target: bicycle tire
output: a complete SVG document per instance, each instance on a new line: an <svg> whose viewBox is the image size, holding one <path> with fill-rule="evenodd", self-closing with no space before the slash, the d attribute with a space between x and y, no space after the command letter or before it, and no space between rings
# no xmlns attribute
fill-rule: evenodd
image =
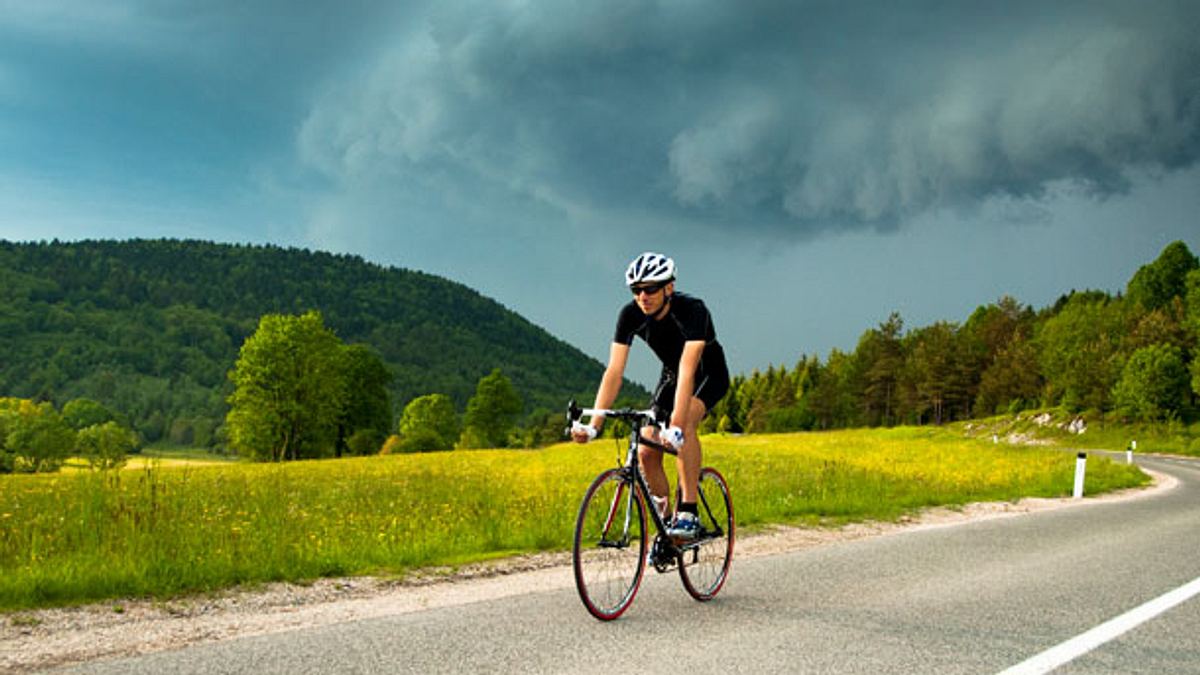
<svg viewBox="0 0 1200 675"><path fill-rule="evenodd" d="M579 595L587 610L597 619L608 621L616 619L628 609L637 593L645 571L647 538L645 506L641 495L625 470L614 468L601 473L590 485L581 503L574 532L573 555L574 576Z"/></svg>
<svg viewBox="0 0 1200 675"><path fill-rule="evenodd" d="M682 582L688 593L698 601L708 601L717 595L727 579L732 561L735 536L734 511L728 484L720 473L711 467L703 467L698 482L699 489L698 508L701 526L701 534L698 543L684 546L679 556L679 570Z"/></svg>

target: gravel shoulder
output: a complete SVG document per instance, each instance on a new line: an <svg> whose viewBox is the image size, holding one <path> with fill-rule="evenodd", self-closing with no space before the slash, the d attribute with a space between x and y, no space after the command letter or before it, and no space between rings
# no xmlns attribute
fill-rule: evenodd
<svg viewBox="0 0 1200 675"><path fill-rule="evenodd" d="M93 660L145 654L198 644L471 603L573 585L569 552L522 556L455 568L429 569L401 580L366 577L324 579L308 584L275 584L165 601L122 600L71 608L39 610L0 615L0 672L24 673ZM1084 499L1024 499L1016 502L976 503L957 508L935 508L896 523L863 523L834 528L773 527L738 538L735 555L740 559L773 555L812 547L924 529L1114 501L1143 498L1177 486L1175 478L1143 468L1154 480L1150 487Z"/></svg>

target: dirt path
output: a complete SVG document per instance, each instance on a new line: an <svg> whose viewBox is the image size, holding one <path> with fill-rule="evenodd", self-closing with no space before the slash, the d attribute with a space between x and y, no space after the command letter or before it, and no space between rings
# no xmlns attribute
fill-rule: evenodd
<svg viewBox="0 0 1200 675"><path fill-rule="evenodd" d="M74 608L30 611L0 616L0 672L30 672L73 663L174 649L189 645L278 632L481 601L573 585L568 552L524 556L453 569L433 569L400 581L360 577L321 580L308 585L282 584L167 601L121 600ZM739 538L736 548L737 558L758 557L833 543L982 520L1147 496L1174 487L1175 479L1149 470L1154 480L1151 487L1082 500L1060 499L1027 499L1012 503L974 503L958 509L935 508L901 522L856 524L834 529L777 527Z"/></svg>

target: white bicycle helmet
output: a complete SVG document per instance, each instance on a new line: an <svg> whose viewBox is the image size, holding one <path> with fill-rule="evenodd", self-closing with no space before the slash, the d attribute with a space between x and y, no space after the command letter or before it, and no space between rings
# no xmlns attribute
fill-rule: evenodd
<svg viewBox="0 0 1200 675"><path fill-rule="evenodd" d="M626 284L630 286L654 283L663 284L675 280L676 268L673 260L661 254L650 252L644 252L631 262L626 271L625 276Z"/></svg>

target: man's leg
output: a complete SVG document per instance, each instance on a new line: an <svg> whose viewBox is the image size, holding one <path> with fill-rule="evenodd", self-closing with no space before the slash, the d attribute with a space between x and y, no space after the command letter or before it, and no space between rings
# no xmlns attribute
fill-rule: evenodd
<svg viewBox="0 0 1200 675"><path fill-rule="evenodd" d="M682 429L684 434L684 443L679 452L677 464L680 480L681 502L695 504L698 498L698 480L702 462L701 446L698 437L698 427L706 412L705 404L698 398L692 396L690 400Z"/></svg>
<svg viewBox="0 0 1200 675"><path fill-rule="evenodd" d="M663 467L663 452L640 444L639 449L639 458L642 472L646 479L652 495L669 499L670 495L670 489L667 477ZM656 441L660 441L656 427L645 427L642 432L646 437Z"/></svg>

